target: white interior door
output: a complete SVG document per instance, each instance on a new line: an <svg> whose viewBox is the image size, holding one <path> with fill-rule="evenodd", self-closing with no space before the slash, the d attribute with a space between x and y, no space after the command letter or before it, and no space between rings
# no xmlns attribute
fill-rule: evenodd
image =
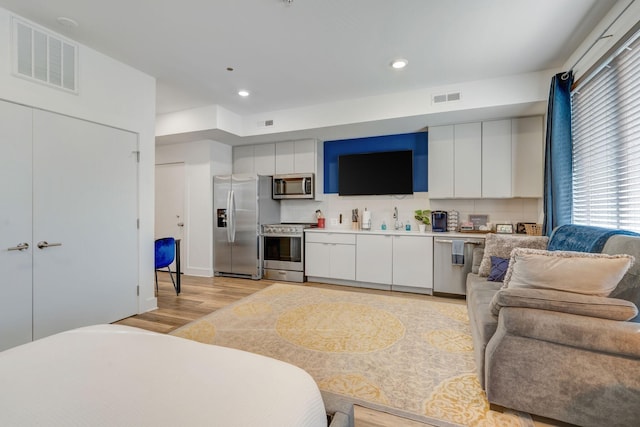
<svg viewBox="0 0 640 427"><path fill-rule="evenodd" d="M32 340L32 195L31 191L32 181L32 109L25 107L0 101L0 170L2 174L0 181L0 196L2 200L0 211L0 269L4 278L0 282L0 351ZM24 243L30 247L19 250Z"/></svg>
<svg viewBox="0 0 640 427"><path fill-rule="evenodd" d="M137 313L138 249L137 212L137 134L34 109L33 142L33 244L33 317L34 339L72 328L91 324L111 322ZM44 242L57 246L38 248Z"/></svg>
<svg viewBox="0 0 640 427"><path fill-rule="evenodd" d="M176 239L181 239L180 251L181 261L181 272L184 272L185 258L185 249L187 246L184 220L185 192L185 163L156 164L155 175L155 238L172 237ZM170 268L175 272L175 261Z"/></svg>

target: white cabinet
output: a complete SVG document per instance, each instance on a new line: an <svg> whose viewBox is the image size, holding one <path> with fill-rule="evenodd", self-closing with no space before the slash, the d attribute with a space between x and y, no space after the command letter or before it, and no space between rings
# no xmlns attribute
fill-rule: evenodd
<svg viewBox="0 0 640 427"><path fill-rule="evenodd" d="M275 144L268 144L236 146L233 149L233 173L242 174L275 175Z"/></svg>
<svg viewBox="0 0 640 427"><path fill-rule="evenodd" d="M347 233L317 233L311 232L305 234L305 273L307 276L342 280L355 280L356 276L356 235Z"/></svg>
<svg viewBox="0 0 640 427"><path fill-rule="evenodd" d="M275 144L271 143L269 144L262 144L254 146L254 173L260 175L275 175Z"/></svg>
<svg viewBox="0 0 640 427"><path fill-rule="evenodd" d="M323 152L322 142L313 139L303 140L279 142L275 144L275 174L308 173L313 173L315 177L315 196L316 200L321 200L323 196L324 173Z"/></svg>
<svg viewBox="0 0 640 427"><path fill-rule="evenodd" d="M534 116L532 117L520 118L512 120L512 163L513 167L512 186L514 197L531 197L538 198L543 197L544 153L543 124L543 116Z"/></svg>
<svg viewBox="0 0 640 427"><path fill-rule="evenodd" d="M276 174L289 174L295 172L294 149L294 141L286 141L284 142L278 142L275 149L276 157L276 165L275 170ZM309 170L304 172L310 172Z"/></svg>
<svg viewBox="0 0 640 427"><path fill-rule="evenodd" d="M424 293L430 293L433 287L433 237L417 233L397 234L369 234L365 232L351 233L307 232L305 236L305 274L309 277L344 280L358 282L363 286L372 285L377 288Z"/></svg>
<svg viewBox="0 0 640 427"><path fill-rule="evenodd" d="M429 198L481 198L481 161L482 157L481 146L481 123L468 123L464 124L433 127L429 128L428 144L428 158Z"/></svg>
<svg viewBox="0 0 640 427"><path fill-rule="evenodd" d="M356 262L356 281L375 283L388 284L392 284L392 267L393 239L396 238L389 235L373 235L359 234L357 237Z"/></svg>
<svg viewBox="0 0 640 427"><path fill-rule="evenodd" d="M132 133L36 109L31 109L0 101L0 168L11 177L0 184L3 208L0 212L0 267L8 279L0 284L0 350L58 332L86 325L112 322L137 313L138 254L137 201L137 135Z"/></svg>
<svg viewBox="0 0 640 427"><path fill-rule="evenodd" d="M233 165L232 167L233 173L240 174L250 174L254 173L254 150L253 146L234 146L233 149Z"/></svg>
<svg viewBox="0 0 640 427"><path fill-rule="evenodd" d="M506 120L490 121L482 123L482 197L489 198L503 198L512 196L512 121L508 119Z"/></svg>
<svg viewBox="0 0 640 427"><path fill-rule="evenodd" d="M421 236L408 235L406 236L393 236L393 278L392 283L396 286L420 288L429 289L433 289L433 237Z"/></svg>
<svg viewBox="0 0 640 427"><path fill-rule="evenodd" d="M432 127L429 131L429 198L482 198L543 197L543 125L541 116Z"/></svg>
<svg viewBox="0 0 640 427"><path fill-rule="evenodd" d="M292 141L278 142L275 147L276 159L275 174L304 173L317 173L318 166L317 163L317 140L301 140L299 141Z"/></svg>
<svg viewBox="0 0 640 427"><path fill-rule="evenodd" d="M452 198L454 194L454 176L453 172L454 152L454 125L444 126L430 127L428 133L428 192L430 198Z"/></svg>
<svg viewBox="0 0 640 427"><path fill-rule="evenodd" d="M459 198L477 198L482 196L481 178L482 170L482 144L481 123L468 123L454 126L454 197Z"/></svg>

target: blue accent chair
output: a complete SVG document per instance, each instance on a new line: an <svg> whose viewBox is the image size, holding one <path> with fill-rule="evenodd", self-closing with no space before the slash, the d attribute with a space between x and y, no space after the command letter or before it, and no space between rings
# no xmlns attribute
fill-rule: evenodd
<svg viewBox="0 0 640 427"><path fill-rule="evenodd" d="M158 282L157 271L163 268L167 268L177 294L179 294L178 288L173 276L173 273L170 268L170 264L176 259L176 243L175 238L169 237L167 238L162 238L155 240L155 277L156 291L158 291Z"/></svg>

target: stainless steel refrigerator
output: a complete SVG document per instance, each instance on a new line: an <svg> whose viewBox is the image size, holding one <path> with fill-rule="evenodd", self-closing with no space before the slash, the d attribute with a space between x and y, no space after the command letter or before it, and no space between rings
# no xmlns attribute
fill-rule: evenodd
<svg viewBox="0 0 640 427"><path fill-rule="evenodd" d="M280 202L272 199L272 176L242 175L233 175L215 176L213 182L214 220L214 274L218 276L248 277L259 280L262 276L261 249L260 229L262 224L280 223Z"/></svg>

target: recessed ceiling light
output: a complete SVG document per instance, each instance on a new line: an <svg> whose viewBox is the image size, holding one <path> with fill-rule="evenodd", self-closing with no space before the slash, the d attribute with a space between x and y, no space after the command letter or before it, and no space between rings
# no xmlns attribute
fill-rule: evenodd
<svg viewBox="0 0 640 427"><path fill-rule="evenodd" d="M245 90L240 90L239 92L238 90L238 95L242 97L246 97L250 95L249 91Z"/></svg>
<svg viewBox="0 0 640 427"><path fill-rule="evenodd" d="M408 62L408 60L400 58L400 59L393 60L391 63L391 67L395 69L401 69L407 66Z"/></svg>
<svg viewBox="0 0 640 427"><path fill-rule="evenodd" d="M73 19L66 17L58 17L57 20L58 24L62 25L63 26L71 28L75 28L79 26L78 22Z"/></svg>

